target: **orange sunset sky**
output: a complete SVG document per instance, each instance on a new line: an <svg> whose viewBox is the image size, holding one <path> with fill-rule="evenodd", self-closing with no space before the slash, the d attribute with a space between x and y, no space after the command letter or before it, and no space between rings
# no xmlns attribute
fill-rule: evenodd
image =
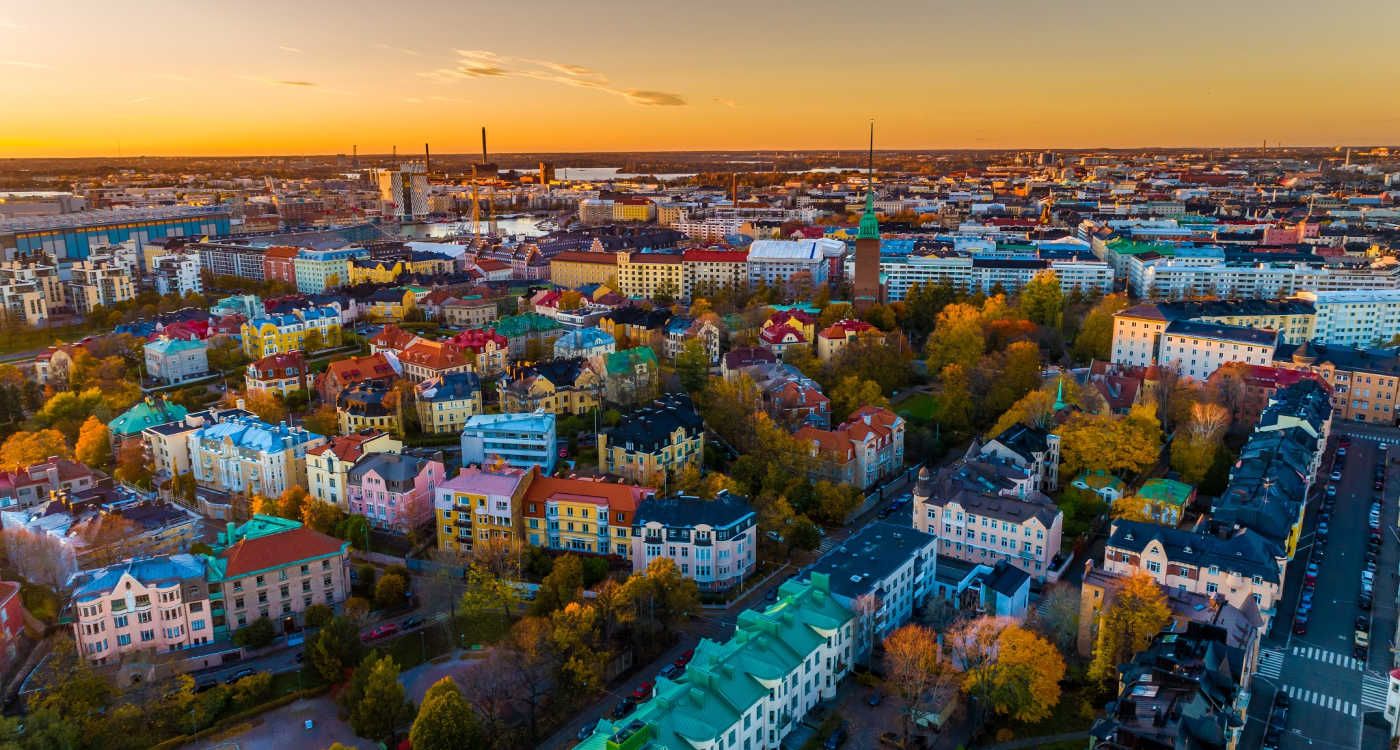
<svg viewBox="0 0 1400 750"><path fill-rule="evenodd" d="M0 157L46 156L346 153L357 143L361 154L419 150L426 140L437 154L476 150L479 125L490 128L492 151L856 148L868 119L876 118L881 148L957 148L1292 144L1319 145L1400 142L1400 67L1395 50L1400 4L1392 0L1174 2L1001 0L849 3L819 0L594 2L445 0L389 2L340 1L31 2L0 0Z"/></svg>

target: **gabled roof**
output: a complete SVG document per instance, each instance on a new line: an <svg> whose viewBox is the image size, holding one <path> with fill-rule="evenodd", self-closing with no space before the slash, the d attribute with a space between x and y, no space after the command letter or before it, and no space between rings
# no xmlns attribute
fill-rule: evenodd
<svg viewBox="0 0 1400 750"><path fill-rule="evenodd" d="M264 570L275 569L326 556L345 553L348 543L298 524L295 528L257 536L235 533L238 538L235 544L219 551L214 557L220 563L221 579L228 580Z"/></svg>

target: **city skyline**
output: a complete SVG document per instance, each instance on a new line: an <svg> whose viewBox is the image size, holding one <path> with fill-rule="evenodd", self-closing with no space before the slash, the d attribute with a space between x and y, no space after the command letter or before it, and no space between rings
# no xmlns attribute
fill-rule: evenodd
<svg viewBox="0 0 1400 750"><path fill-rule="evenodd" d="M399 10L363 2L240 6L240 12L139 2L118 8L90 2L0 10L0 96L17 105L0 136L0 157L139 155L200 156L349 153L417 152L425 140L439 153L474 153L480 124L490 128L492 152L854 149L869 117L879 119L881 149L1111 148L1205 146L1384 144L1400 132L1400 101L1384 96L1400 79L1387 57L1386 30L1400 20L1400 6L1371 0L1344 1L1323 16L1304 3L1242 2L1223 7L1190 1L1159 10L1090 1L1066 9L1010 0L990 5L891 3L859 16L834 3L709 6L704 13L623 1L600 8L555 2L467 7L435 0Z"/></svg>

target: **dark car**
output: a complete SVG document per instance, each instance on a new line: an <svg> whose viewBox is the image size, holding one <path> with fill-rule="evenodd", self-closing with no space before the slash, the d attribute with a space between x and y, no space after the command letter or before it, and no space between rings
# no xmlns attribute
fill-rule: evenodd
<svg viewBox="0 0 1400 750"><path fill-rule="evenodd" d="M828 736L823 745L824 750L836 750L842 746L846 741L848 737L848 732L845 724L843 722L832 734Z"/></svg>
<svg viewBox="0 0 1400 750"><path fill-rule="evenodd" d="M866 704L871 707L876 707L880 705L883 699L883 695L878 691L872 691L868 696L866 700Z"/></svg>
<svg viewBox="0 0 1400 750"><path fill-rule="evenodd" d="M621 719L631 714L636 708L636 701L629 696L624 698L613 710L612 715L615 719Z"/></svg>
<svg viewBox="0 0 1400 750"><path fill-rule="evenodd" d="M402 628L405 630L416 628L421 626L425 623L425 619L420 616L411 616L402 621Z"/></svg>
<svg viewBox="0 0 1400 750"><path fill-rule="evenodd" d="M226 684L231 685L246 677L252 676L256 672L251 668L243 668L230 675L225 681Z"/></svg>
<svg viewBox="0 0 1400 750"><path fill-rule="evenodd" d="M668 665L659 672L659 676L673 680L683 672L683 668L673 663Z"/></svg>
<svg viewBox="0 0 1400 750"><path fill-rule="evenodd" d="M764 600L769 602L773 602L777 600L778 596L778 591L777 587L775 587L770 589L765 593Z"/></svg>
<svg viewBox="0 0 1400 750"><path fill-rule="evenodd" d="M1370 632L1370 620L1367 616L1359 615L1355 619L1355 630L1366 632Z"/></svg>
<svg viewBox="0 0 1400 750"><path fill-rule="evenodd" d="M691 648L684 651L674 660L673 664L678 667L685 668L693 658L695 649Z"/></svg>
<svg viewBox="0 0 1400 750"><path fill-rule="evenodd" d="M1293 629L1293 633L1296 635L1306 635L1308 626L1308 618L1305 616L1299 616L1294 618Z"/></svg>
<svg viewBox="0 0 1400 750"><path fill-rule="evenodd" d="M204 692L217 686L218 682L217 678L211 675L203 675L195 679L195 688L196 692Z"/></svg>
<svg viewBox="0 0 1400 750"><path fill-rule="evenodd" d="M1370 611L1372 607L1372 594L1368 593L1363 593L1359 595L1357 604L1360 609L1364 611Z"/></svg>

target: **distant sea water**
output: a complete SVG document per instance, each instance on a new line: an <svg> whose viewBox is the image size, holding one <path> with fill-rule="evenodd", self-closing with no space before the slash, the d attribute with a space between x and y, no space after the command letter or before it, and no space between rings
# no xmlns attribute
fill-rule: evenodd
<svg viewBox="0 0 1400 750"><path fill-rule="evenodd" d="M0 199L9 198L51 198L69 195L72 193L65 191L0 191Z"/></svg>

